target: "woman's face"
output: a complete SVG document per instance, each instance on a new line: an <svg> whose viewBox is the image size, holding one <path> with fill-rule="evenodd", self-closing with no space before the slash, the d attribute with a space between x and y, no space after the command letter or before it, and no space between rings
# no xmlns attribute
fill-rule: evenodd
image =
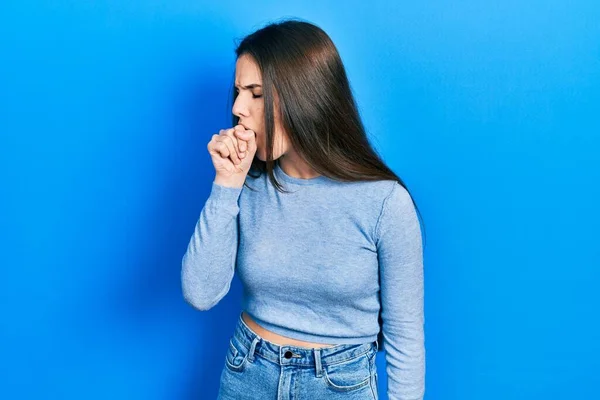
<svg viewBox="0 0 600 400"><path fill-rule="evenodd" d="M256 156L262 161L266 161L265 135L264 120L264 101L262 87L262 80L259 68L250 55L241 55L236 62L236 70L235 89L238 94L231 112L239 118L239 124L255 132L257 147ZM275 134L273 153L273 160L277 159L286 153L289 148L289 142L284 132L279 119L279 111L277 94L274 92L275 98L274 110Z"/></svg>

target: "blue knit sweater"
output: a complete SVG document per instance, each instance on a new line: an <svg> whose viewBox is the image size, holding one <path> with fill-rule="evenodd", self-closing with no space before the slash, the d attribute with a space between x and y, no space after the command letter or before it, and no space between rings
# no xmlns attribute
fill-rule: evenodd
<svg viewBox="0 0 600 400"><path fill-rule="evenodd" d="M255 190L223 186L213 182L211 192L201 212L182 262L182 289L185 300L199 310L209 310L228 293L235 272L243 285L242 309L263 327L281 335L305 341L332 344L353 344L370 342L380 337L380 346L385 352L388 381L388 397L393 400L422 399L425 388L424 298L423 259L420 224L409 194L397 181L390 180L351 182L338 182L322 175L311 179L296 178L286 174L276 161L274 172L277 180L293 193L278 193L264 172L258 179L247 176L246 183Z"/></svg>

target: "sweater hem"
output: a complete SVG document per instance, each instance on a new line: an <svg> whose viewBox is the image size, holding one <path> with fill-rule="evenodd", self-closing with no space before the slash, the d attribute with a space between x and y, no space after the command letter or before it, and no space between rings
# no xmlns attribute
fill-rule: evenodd
<svg viewBox="0 0 600 400"><path fill-rule="evenodd" d="M304 332L302 332L281 326L272 324L256 317L252 314L252 318L262 327L277 334L294 339L316 343L331 344L335 345L342 344L361 344L373 342L377 339L377 334L359 337L344 337L326 336Z"/></svg>

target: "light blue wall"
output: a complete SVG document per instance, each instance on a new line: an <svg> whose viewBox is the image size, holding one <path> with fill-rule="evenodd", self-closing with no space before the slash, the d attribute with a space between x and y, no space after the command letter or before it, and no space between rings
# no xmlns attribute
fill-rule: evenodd
<svg viewBox="0 0 600 400"><path fill-rule="evenodd" d="M176 1L2 2L0 6L0 288L0 399L214 399L227 345L239 311L241 287L236 277L229 295L208 313L197 312L183 301L180 285L180 261L215 174L206 149L210 136L229 125L228 90L233 76L235 40L277 17L297 16L319 24L330 34L342 54L368 132L387 163L407 182L426 220L426 287L427 400L597 399L600 352L599 305L600 149L600 4L595 1L469 1L457 2L430 1L306 2ZM379 352L380 394L386 400L385 360Z"/></svg>

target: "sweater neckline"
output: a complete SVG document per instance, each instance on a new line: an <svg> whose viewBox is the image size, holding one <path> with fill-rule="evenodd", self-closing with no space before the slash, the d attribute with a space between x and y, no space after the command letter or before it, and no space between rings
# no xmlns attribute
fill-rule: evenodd
<svg viewBox="0 0 600 400"><path fill-rule="evenodd" d="M302 178L293 177L285 173L281 167L279 163L279 159L275 160L274 172L277 178L289 183L299 185L315 185L327 183L328 179L325 175L320 175L316 177L304 179Z"/></svg>

